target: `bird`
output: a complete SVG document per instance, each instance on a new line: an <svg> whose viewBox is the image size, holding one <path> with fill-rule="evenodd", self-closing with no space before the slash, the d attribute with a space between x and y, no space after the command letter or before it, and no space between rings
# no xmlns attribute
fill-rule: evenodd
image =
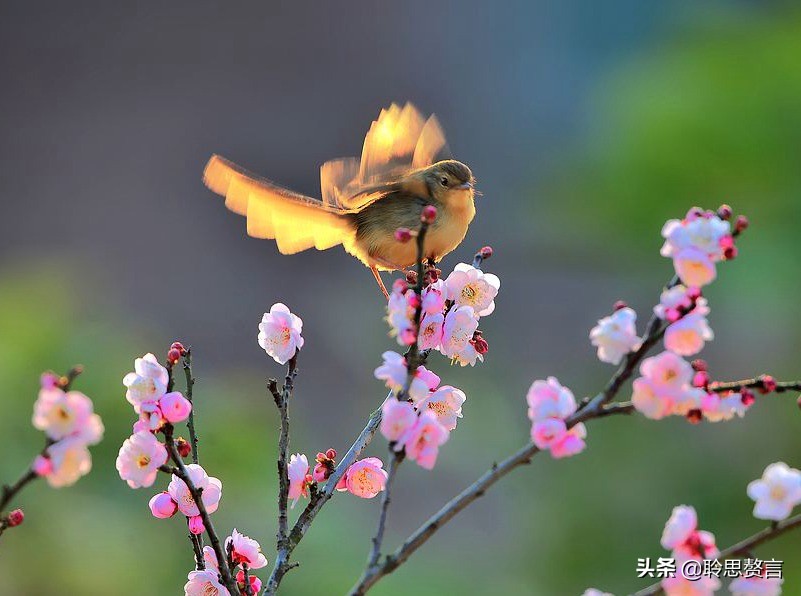
<svg viewBox="0 0 801 596"><path fill-rule="evenodd" d="M397 229L416 230L420 226L422 210L429 205L435 206L437 214L425 237L424 259L435 264L461 244L475 215L475 179L468 165L452 159L439 159L448 153L444 132L435 115L425 118L413 104L407 103L402 107L394 103L381 111L365 136L361 157L338 158L325 162L320 168L321 198L314 198L289 190L218 155L212 155L204 169L203 181L211 191L224 197L227 209L247 217L247 234L252 237L275 240L280 253L287 255L313 248L324 250L340 245L370 269L385 298L390 298L379 272L403 270L415 264L418 258L416 242L404 242Z"/></svg>

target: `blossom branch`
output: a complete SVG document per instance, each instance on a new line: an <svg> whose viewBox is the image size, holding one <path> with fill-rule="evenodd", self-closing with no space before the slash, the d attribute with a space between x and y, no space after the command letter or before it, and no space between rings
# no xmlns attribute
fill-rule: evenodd
<svg viewBox="0 0 801 596"><path fill-rule="evenodd" d="M279 509L277 541L277 550L281 549L286 541L288 523L287 519L289 484L287 460L289 443L289 428L288 405L294 386L294 379L297 373L296 367L297 361L297 356L293 356L288 362L285 381L281 391L278 390L276 379L269 379L268 387L273 397L280 414L281 428L279 439L277 466L279 485L278 509Z"/></svg>
<svg viewBox="0 0 801 596"><path fill-rule="evenodd" d="M769 526L747 538L740 541L720 551L716 558L718 560L730 559L740 555L750 556L751 551L762 544L770 541L797 527L801 527L801 514L799 514L779 522L775 522ZM634 596L651 596L664 593L660 582L636 592Z"/></svg>
<svg viewBox="0 0 801 596"><path fill-rule="evenodd" d="M730 391L739 392L745 389L754 389L777 393L790 392L797 392L801 391L801 380L793 381L774 381L770 376L761 376L756 378L727 382L713 382L709 384L709 390L716 392L725 392Z"/></svg>
<svg viewBox="0 0 801 596"><path fill-rule="evenodd" d="M221 544L210 517L202 500L202 491L197 488L191 478L184 462L176 447L173 435L173 428L171 424L166 424L164 429L165 443L169 454L176 466L175 470L170 468L170 472L183 481L187 487L197 507L211 545L219 562L219 572L223 583L232 595L238 593L238 589L229 568L225 563L227 559L225 552Z"/></svg>
<svg viewBox="0 0 801 596"><path fill-rule="evenodd" d="M183 366L186 382L186 398L192 405L187 422L187 427L189 432L192 451L192 460L194 464L199 464L198 443L198 438L196 433L195 420L195 409L193 399L193 389L195 382L192 370L191 357L191 348L187 348L183 357Z"/></svg>

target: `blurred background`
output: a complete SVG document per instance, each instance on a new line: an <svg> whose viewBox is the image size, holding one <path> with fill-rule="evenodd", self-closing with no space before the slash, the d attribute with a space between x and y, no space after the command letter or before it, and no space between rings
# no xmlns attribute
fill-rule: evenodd
<svg viewBox="0 0 801 596"><path fill-rule="evenodd" d="M136 357L153 350L161 359L176 338L193 346L202 462L225 486L216 526L227 533L233 526L260 540L271 563L274 558L277 416L264 381L283 372L256 344L257 322L272 303L282 300L303 318L305 340L292 415L292 451L345 450L385 394L372 374L383 350L397 348L386 332L382 301L368 271L339 249L280 257L273 243L246 238L244 223L200 183L201 168L214 151L296 190L316 194L319 164L332 157L358 154L368 125L384 105L409 100L440 117L455 156L472 166L483 194L466 242L442 264L446 272L485 243L496 249L486 267L503 280L496 312L481 323L491 347L485 365L463 370L435 357L430 364L445 382L466 390L465 415L432 474L412 465L401 468L386 539L391 548L492 463L528 441L524 395L532 380L554 374L579 397L595 393L614 370L598 361L586 334L617 299L626 299L645 319L673 269L659 254L661 225L696 204L712 209L725 201L752 220L736 260L720 267L719 280L708 291L716 337L703 354L717 378L737 378L769 371L778 378L801 377L798 223L801 211L801 13L788 2L483 2L183 2L9 2L0 6L0 481L16 479L43 441L29 423L40 371L86 365L77 387L92 397L107 426L104 442L92 450L95 469L75 486L55 492L38 481L16 501L26 512L25 526L5 534L0 545L0 591L4 594L179 594L193 560L181 521L153 519L146 501L167 483L133 492L119 479L113 461L134 420L120 381ZM673 505L693 504L722 547L761 528L744 487L777 459L801 468L801 414L789 397L762 399L743 421L693 427L679 419L655 423L639 417L591 423L586 453L561 463L541 457L509 477L439 533L402 568L375 588L375 594L578 594L591 585L622 595L645 585L635 574L637 558L665 556L658 539ZM295 554L303 566L285 578L285 594L344 594L362 570L379 504L345 495L334 499ZM787 594L801 594L801 543L796 533L763 547L756 554L785 560ZM379 438L368 452L385 459L385 442Z"/></svg>

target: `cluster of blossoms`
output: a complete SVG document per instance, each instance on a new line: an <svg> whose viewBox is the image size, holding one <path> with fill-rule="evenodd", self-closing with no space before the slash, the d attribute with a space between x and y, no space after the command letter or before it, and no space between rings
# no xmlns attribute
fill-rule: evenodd
<svg viewBox="0 0 801 596"><path fill-rule="evenodd" d="M565 420L577 410L577 404L573 394L569 389L561 385L555 377L548 377L548 380L536 380L529 389L526 397L528 405L528 416L532 423L531 432L531 440L540 450L549 450L553 458L564 458L580 453L585 447L586 429L584 423L578 423L568 429Z"/></svg>
<svg viewBox="0 0 801 596"><path fill-rule="evenodd" d="M96 444L102 439L104 428L100 417L94 413L92 400L81 392L73 390L64 391L68 384L67 378L58 376L52 373L44 373L41 378L39 394L34 406L32 422L34 427L44 432L47 437L47 447L33 462L32 469L38 476L44 477L52 487L60 487L72 485L81 477L89 473L92 463L88 447Z"/></svg>
<svg viewBox="0 0 801 596"><path fill-rule="evenodd" d="M231 570L236 570L235 579L241 595L248 594L248 589L245 579L245 570L261 569L269 563L262 553L258 542L234 529L231 535L225 541L225 551L228 555L227 564ZM219 564L214 550L206 545L203 550L205 568L188 573L188 582L184 585L185 596L230 596L230 592L220 582ZM259 578L248 574L247 579L251 594L257 594L261 591L262 583Z"/></svg>
<svg viewBox="0 0 801 596"><path fill-rule="evenodd" d="M698 529L698 520L696 510L692 507L683 505L675 507L664 528L660 544L666 549L671 551L671 557L676 561L676 567L680 569L685 562L691 559L700 561L717 557L719 553L713 533ZM661 585L668 595L689 594L711 594L721 586L718 578L712 575L706 576L691 580L686 578L680 573L676 573L674 577L665 578Z"/></svg>
<svg viewBox="0 0 801 596"><path fill-rule="evenodd" d="M436 350L462 366L475 365L476 361L483 361L483 356L488 350L488 344L478 329L480 317L490 315L495 309L494 300L500 288L499 277L461 262L446 279L440 279L438 269L429 268L426 272L426 284L419 296L409 285L409 280L398 279L394 284L388 304L388 322L400 345L407 346L417 343L420 350ZM415 324L415 315L418 307L421 311L419 334ZM491 249L486 247L481 254L491 255Z"/></svg>
<svg viewBox="0 0 801 596"><path fill-rule="evenodd" d="M405 450L406 457L426 469L432 469L436 463L439 447L448 440L450 432L456 428L458 418L462 418L462 406L466 399L464 392L449 385L438 386L441 378L421 365L417 367L405 396L409 399L398 399L408 379L408 368L406 358L394 352L384 352L384 363L375 370L375 377L384 381L393 394L388 397L382 406L382 419L380 429L384 437L393 444L395 451Z"/></svg>
<svg viewBox="0 0 801 596"><path fill-rule="evenodd" d="M665 242L660 252L663 256L672 258L676 273L687 286L701 287L710 283L716 278L716 262L733 259L738 253L733 238L748 226L748 222L743 216L737 218L733 232L729 220L732 215L730 206L722 205L717 212L703 210L697 207L690 209L683 220L674 219L667 221L662 230Z"/></svg>

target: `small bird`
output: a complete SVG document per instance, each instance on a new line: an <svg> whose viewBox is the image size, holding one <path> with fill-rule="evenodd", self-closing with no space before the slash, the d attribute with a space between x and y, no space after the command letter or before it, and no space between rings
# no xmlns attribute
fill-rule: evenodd
<svg viewBox="0 0 801 596"><path fill-rule="evenodd" d="M342 244L345 250L370 268L384 296L389 297L378 271L403 270L417 261L416 243L395 238L398 228L418 229L423 208L432 204L438 211L425 239L425 259L436 263L461 243L475 214L473 174L467 165L451 159L436 161L447 149L444 133L435 115L425 119L411 103L402 108L395 104L382 110L365 137L361 158L339 158L324 163L320 170L322 199L312 198L284 188L214 154L204 169L203 180L208 188L225 198L225 204L231 211L247 217L247 232L251 237L274 239L281 254L293 254L313 247L321 251Z"/></svg>

